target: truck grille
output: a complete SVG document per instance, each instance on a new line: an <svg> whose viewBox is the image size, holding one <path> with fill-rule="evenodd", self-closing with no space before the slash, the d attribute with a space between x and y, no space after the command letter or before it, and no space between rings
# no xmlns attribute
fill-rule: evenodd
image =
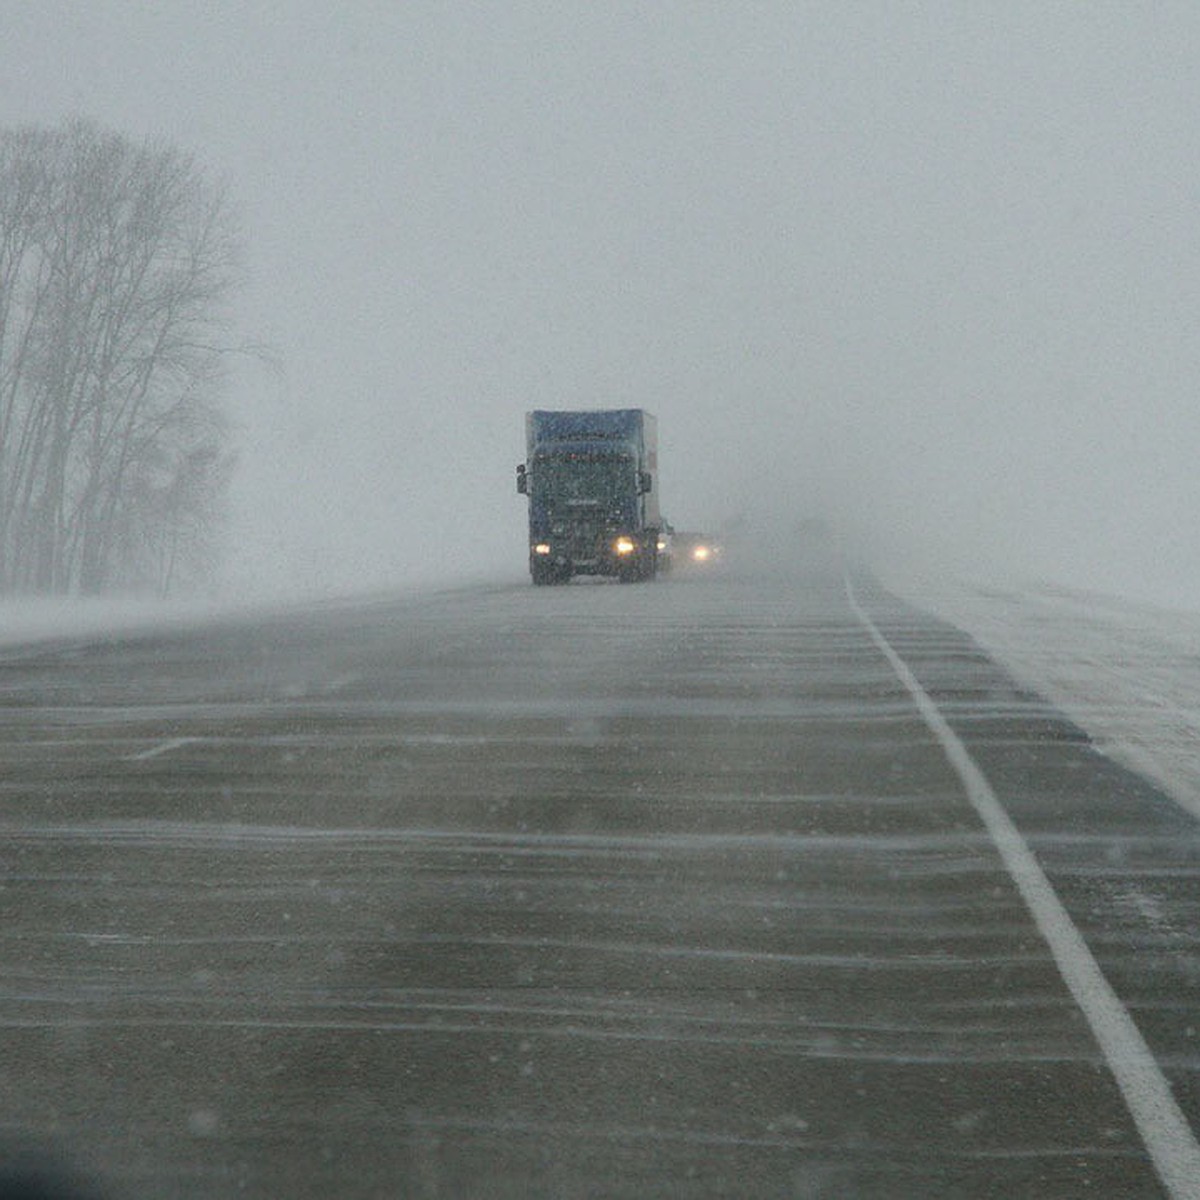
<svg viewBox="0 0 1200 1200"><path fill-rule="evenodd" d="M615 532L607 524L595 521L575 520L555 523L552 527L552 543L570 557L572 561L581 562L595 561L604 556L608 545Z"/></svg>

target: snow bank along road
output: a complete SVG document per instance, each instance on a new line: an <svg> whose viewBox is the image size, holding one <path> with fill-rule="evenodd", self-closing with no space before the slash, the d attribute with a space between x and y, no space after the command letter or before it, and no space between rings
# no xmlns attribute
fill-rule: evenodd
<svg viewBox="0 0 1200 1200"><path fill-rule="evenodd" d="M797 578L469 590L100 642L61 642L0 653L0 905L0 1120L8 1133L38 1135L97 1165L117 1196L564 1196L1193 1197L1198 1195L1200 841L1194 816L1095 750L1076 726L1013 681L961 632L831 568Z"/></svg>
<svg viewBox="0 0 1200 1200"><path fill-rule="evenodd" d="M1160 783L1176 800L1200 818L1200 614L1163 609L1087 592L1043 585L1018 591L904 581L901 593L967 631L1018 679L1050 699L1085 729L1105 752Z"/></svg>

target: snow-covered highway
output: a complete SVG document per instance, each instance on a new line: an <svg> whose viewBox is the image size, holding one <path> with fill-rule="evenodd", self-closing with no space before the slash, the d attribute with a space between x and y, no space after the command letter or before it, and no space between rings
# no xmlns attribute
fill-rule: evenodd
<svg viewBox="0 0 1200 1200"><path fill-rule="evenodd" d="M5 649L0 660L0 751L4 765L0 1094L5 1128L52 1142L95 1164L120 1196L264 1196L1196 1196L1197 1190L1200 838L1193 814L1097 750L1085 733L953 627L826 562L798 576L664 581L655 585L471 588L103 639L76 637Z"/></svg>

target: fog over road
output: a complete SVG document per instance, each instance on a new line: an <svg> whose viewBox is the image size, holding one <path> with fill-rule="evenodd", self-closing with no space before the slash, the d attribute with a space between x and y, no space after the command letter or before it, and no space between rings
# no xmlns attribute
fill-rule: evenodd
<svg viewBox="0 0 1200 1200"><path fill-rule="evenodd" d="M9 649L0 658L0 748L3 796L0 1118L6 1131L54 1143L93 1165L119 1196L963 1196L1187 1196L1200 1110L1197 821L1147 783L1099 755L1076 726L1015 684L964 635L821 560L794 576L683 578L639 586L493 587L349 604L175 632ZM1031 885L981 813L993 801L1014 825L1009 842L1033 850L1055 910L1031 911ZM968 793L954 747L979 772L990 801Z"/></svg>

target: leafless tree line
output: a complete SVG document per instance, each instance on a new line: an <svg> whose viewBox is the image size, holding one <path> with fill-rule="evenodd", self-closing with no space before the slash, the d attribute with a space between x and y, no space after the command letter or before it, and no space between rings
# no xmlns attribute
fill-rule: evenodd
<svg viewBox="0 0 1200 1200"><path fill-rule="evenodd" d="M226 306L236 279L238 247L224 194L207 183L191 158L167 146L139 145L82 120L61 127L0 130L0 592L93 592L132 587L165 591L210 568L231 469L227 424L216 401L227 351L223 345Z"/></svg>

